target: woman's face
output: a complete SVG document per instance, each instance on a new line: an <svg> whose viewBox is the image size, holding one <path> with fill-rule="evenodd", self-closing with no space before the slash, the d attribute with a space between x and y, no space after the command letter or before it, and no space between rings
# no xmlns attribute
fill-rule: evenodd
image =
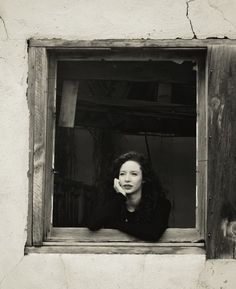
<svg viewBox="0 0 236 289"><path fill-rule="evenodd" d="M139 163L135 162L136 161L129 160L122 164L122 166L120 168L119 177L119 181L121 186L124 190L126 194L131 194L142 190L142 182L143 180L141 167L140 167Z"/></svg>

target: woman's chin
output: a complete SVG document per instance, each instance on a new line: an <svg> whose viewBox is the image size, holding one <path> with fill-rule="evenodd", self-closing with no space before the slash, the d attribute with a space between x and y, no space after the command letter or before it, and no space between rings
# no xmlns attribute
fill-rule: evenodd
<svg viewBox="0 0 236 289"><path fill-rule="evenodd" d="M129 195L134 193L134 191L132 190L125 190L126 195Z"/></svg>

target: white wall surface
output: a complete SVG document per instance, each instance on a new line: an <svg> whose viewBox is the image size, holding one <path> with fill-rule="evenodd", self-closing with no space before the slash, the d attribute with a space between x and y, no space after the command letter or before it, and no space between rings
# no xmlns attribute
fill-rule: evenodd
<svg viewBox="0 0 236 289"><path fill-rule="evenodd" d="M83 289L110 288L130 289L134 288L191 289L232 289L236 288L236 262L228 260L205 261L205 255L55 255L23 255L26 238L28 186L27 172L28 168L29 112L26 95L28 62L27 55L27 38L55 38L89 40L98 39L116 38L131 39L135 38L172 39L178 38L191 39L194 35L198 38L217 37L236 38L236 0L191 0L187 3L183 0L81 0L42 0L38 1L28 0L1 0L0 7L0 166L0 288L8 289L79 288Z"/></svg>

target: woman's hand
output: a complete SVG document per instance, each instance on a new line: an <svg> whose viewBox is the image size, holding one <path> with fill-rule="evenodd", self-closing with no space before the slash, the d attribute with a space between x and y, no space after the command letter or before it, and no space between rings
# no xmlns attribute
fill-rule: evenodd
<svg viewBox="0 0 236 289"><path fill-rule="evenodd" d="M126 194L124 190L121 186L119 180L116 178L114 178L114 188L117 193L120 193L123 194L126 198Z"/></svg>

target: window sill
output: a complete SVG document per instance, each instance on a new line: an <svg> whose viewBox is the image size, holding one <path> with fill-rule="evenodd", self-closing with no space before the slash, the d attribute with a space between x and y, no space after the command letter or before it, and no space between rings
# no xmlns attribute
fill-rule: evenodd
<svg viewBox="0 0 236 289"><path fill-rule="evenodd" d="M97 242L49 242L44 242L42 247L25 247L25 254L37 253L42 254L54 254L52 253L59 254L205 254L204 243L194 243L196 244L188 243L142 243L130 242L132 243L116 242L105 243Z"/></svg>
<svg viewBox="0 0 236 289"><path fill-rule="evenodd" d="M86 228L52 228L51 234L40 247L29 246L25 248L25 254L36 253L80 254L205 254L204 243L203 241L199 239L199 233L197 233L196 229L175 229L171 228L166 230L166 231L158 242L148 242L142 241L113 229L102 229L96 232L92 232Z"/></svg>
<svg viewBox="0 0 236 289"><path fill-rule="evenodd" d="M115 229L102 229L95 231L91 231L87 228L53 227L50 232L45 241L54 242L96 242L100 243L105 242L124 242L147 243ZM200 243L204 239L202 235L196 228L168 228L159 240L158 243Z"/></svg>

